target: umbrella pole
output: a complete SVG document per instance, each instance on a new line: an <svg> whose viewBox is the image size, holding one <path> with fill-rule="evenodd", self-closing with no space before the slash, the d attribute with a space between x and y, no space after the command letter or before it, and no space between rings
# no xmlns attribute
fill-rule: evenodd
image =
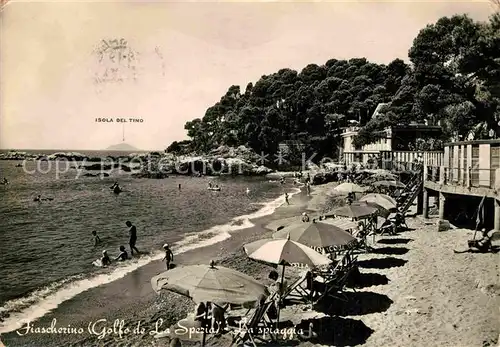
<svg viewBox="0 0 500 347"><path fill-rule="evenodd" d="M206 305L205 312L205 316L203 322L203 334L202 343L202 347L204 347L206 342L206 334L208 319L208 302Z"/></svg>
<svg viewBox="0 0 500 347"><path fill-rule="evenodd" d="M280 288L279 294L278 309L276 327L276 329L279 329L280 313L281 309L281 305L282 299L285 300L282 297L283 288L284 278L285 266L286 265L282 264L282 272Z"/></svg>

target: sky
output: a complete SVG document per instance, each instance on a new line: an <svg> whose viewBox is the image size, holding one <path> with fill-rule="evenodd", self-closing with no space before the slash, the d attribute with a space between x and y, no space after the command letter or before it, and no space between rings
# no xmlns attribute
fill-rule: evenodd
<svg viewBox="0 0 500 347"><path fill-rule="evenodd" d="M144 150L164 150L172 141L187 139L184 123L195 118L202 118L206 109L216 103L231 85L240 85L243 91L247 83L285 67L300 70L310 63L323 64L330 58L344 59L364 57L373 62L388 63L396 58L407 60L407 52L419 30L443 16L466 13L478 20L486 20L495 8L489 2L476 0L465 2L373 2L182 2L82 2L23 2L9 1L1 13L0 62L0 149L79 149L98 150L122 142L123 132L127 143ZM114 52L124 58L119 61L109 53ZM99 117L114 122L98 122ZM117 122L117 118L127 119L127 123ZM121 48L116 48L122 38ZM131 122L131 118L143 121Z"/></svg>

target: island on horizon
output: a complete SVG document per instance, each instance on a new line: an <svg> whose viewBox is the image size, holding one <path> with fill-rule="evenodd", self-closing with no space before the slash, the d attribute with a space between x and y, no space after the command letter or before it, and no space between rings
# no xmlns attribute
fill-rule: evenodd
<svg viewBox="0 0 500 347"><path fill-rule="evenodd" d="M106 148L105 150L110 151L140 151L139 149L129 144L123 142L123 143L112 145Z"/></svg>

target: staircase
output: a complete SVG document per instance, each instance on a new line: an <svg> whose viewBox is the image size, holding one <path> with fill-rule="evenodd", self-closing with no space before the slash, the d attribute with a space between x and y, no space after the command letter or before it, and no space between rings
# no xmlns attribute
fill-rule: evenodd
<svg viewBox="0 0 500 347"><path fill-rule="evenodd" d="M396 199L398 204L398 211L404 215L412 205L415 200L423 188L423 173L424 172L420 171L412 177L410 181L406 186L402 194Z"/></svg>

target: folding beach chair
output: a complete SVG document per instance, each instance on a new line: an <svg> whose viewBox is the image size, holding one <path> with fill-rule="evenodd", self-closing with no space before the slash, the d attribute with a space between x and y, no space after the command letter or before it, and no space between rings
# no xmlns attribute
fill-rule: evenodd
<svg viewBox="0 0 500 347"><path fill-rule="evenodd" d="M265 342L270 342L265 338L269 336L274 342L277 338L273 332L273 325L272 320L268 317L267 313L271 306L275 304L275 295L271 296L272 297L267 298L263 305L254 310L252 314L249 317L245 316L241 320L236 322L237 326L235 331L233 334L232 342L230 346L242 344L249 340L254 347L257 347L255 341L258 340Z"/></svg>
<svg viewBox="0 0 500 347"><path fill-rule="evenodd" d="M394 220L388 219L387 219L378 230L378 234L381 236L385 235L389 235L391 236L396 235L397 231L397 225Z"/></svg>
<svg viewBox="0 0 500 347"><path fill-rule="evenodd" d="M307 290L307 279L308 271L304 271L302 275L297 279L285 288L283 292L281 297L280 304L281 306L285 300L293 300L293 301L297 300L299 301L303 300L310 301L310 296Z"/></svg>
<svg viewBox="0 0 500 347"><path fill-rule="evenodd" d="M352 266L348 269L343 271L339 271L335 276L328 279L324 282L324 290L320 294L320 295L315 301L315 303L319 302L319 301L328 296L339 299L345 302L349 301L344 293L345 286L348 279L354 267ZM351 289L355 292L357 291L354 288Z"/></svg>

